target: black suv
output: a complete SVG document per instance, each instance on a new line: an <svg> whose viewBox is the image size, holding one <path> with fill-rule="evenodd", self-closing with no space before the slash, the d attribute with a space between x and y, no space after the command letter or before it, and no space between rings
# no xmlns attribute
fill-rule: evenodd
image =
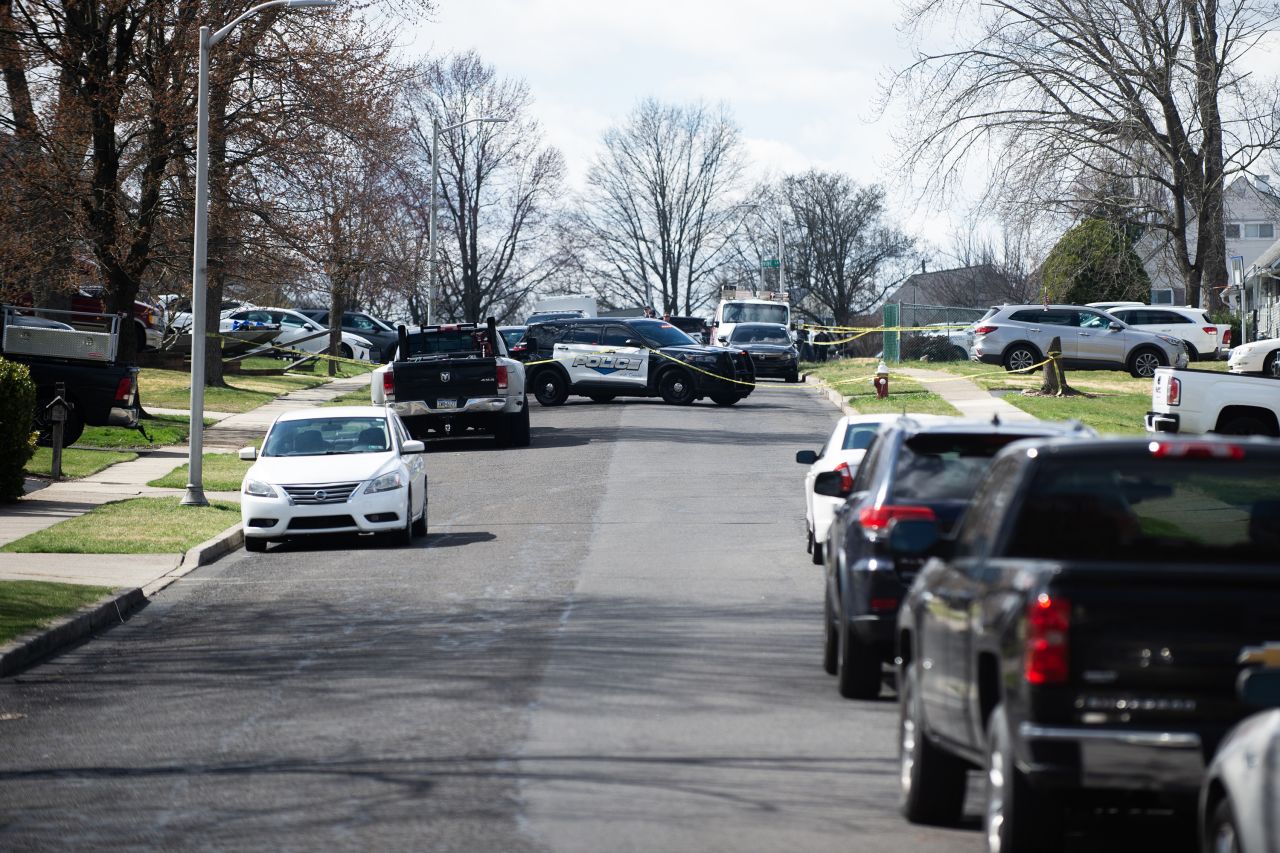
<svg viewBox="0 0 1280 853"><path fill-rule="evenodd" d="M1078 423L1014 423L953 419L919 420L907 415L881 428L853 477L846 472L819 473L814 486L817 493L849 498L835 513L825 554L826 575L824 669L838 678L839 693L846 698L875 698L880 692L883 663L892 662L895 652L894 629L899 606L928 554L905 556L891 552L886 539L892 522L902 519L933 519L942 533L948 532L967 506L976 484L998 451L1011 442L1031 437L1062 435L1093 436L1093 431Z"/></svg>
<svg viewBox="0 0 1280 853"><path fill-rule="evenodd" d="M685 405L708 396L718 405L731 405L748 396L754 388L754 374L749 356L740 350L701 345L670 323L655 319L625 318L576 318L532 324L527 331L528 387L543 406L561 406L571 394L586 396L597 402L606 402L618 396L660 397L669 404Z"/></svg>

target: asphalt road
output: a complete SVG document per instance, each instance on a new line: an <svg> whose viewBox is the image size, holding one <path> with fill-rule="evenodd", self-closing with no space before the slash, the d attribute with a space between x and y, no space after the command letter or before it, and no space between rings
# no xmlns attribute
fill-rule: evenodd
<svg viewBox="0 0 1280 853"><path fill-rule="evenodd" d="M183 579L136 616L88 643L0 684L0 850L111 848L191 849L513 851L967 851L981 848L975 821L955 831L910 827L895 814L895 703L842 701L820 666L821 571L805 555L796 449L817 448L836 415L828 403L796 387L759 393L738 406L673 408L651 400L534 409L532 447L497 452L484 440L434 444L430 457L430 536L404 549L352 537L275 547L264 555L236 554ZM1073 845L1080 850L1133 849L1116 838L1132 821L1112 818Z"/></svg>

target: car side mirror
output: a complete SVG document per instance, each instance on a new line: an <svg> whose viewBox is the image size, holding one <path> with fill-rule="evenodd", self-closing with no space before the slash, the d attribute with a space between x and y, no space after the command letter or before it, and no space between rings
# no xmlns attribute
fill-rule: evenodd
<svg viewBox="0 0 1280 853"><path fill-rule="evenodd" d="M1271 708L1280 707L1280 669L1270 668L1253 668L1242 671L1237 680L1237 692L1245 705L1256 708Z"/></svg>
<svg viewBox="0 0 1280 853"><path fill-rule="evenodd" d="M888 542L890 550L896 554L909 555L921 555L935 547L939 541L939 531L936 521L925 519L909 519L903 518L890 521L888 533Z"/></svg>
<svg viewBox="0 0 1280 853"><path fill-rule="evenodd" d="M841 472L831 471L819 473L815 479L814 486L815 493L833 497L847 498L849 493L843 490L841 483L843 478Z"/></svg>
<svg viewBox="0 0 1280 853"><path fill-rule="evenodd" d="M241 460L248 461L255 461L258 457L257 448L252 446L242 448L238 451L238 455Z"/></svg>
<svg viewBox="0 0 1280 853"><path fill-rule="evenodd" d="M1121 331L1125 329L1125 327L1123 324L1116 322L1112 322L1108 324L1109 331Z"/></svg>
<svg viewBox="0 0 1280 853"><path fill-rule="evenodd" d="M635 339L629 338L625 340L623 345L629 347L641 347L645 345L642 342Z"/></svg>
<svg viewBox="0 0 1280 853"><path fill-rule="evenodd" d="M796 452L795 461L800 464L813 465L818 459L817 453L811 450L804 450Z"/></svg>
<svg viewBox="0 0 1280 853"><path fill-rule="evenodd" d="M401 454L420 454L425 452L426 448L425 442L418 440L408 440L403 443L401 449Z"/></svg>
<svg viewBox="0 0 1280 853"><path fill-rule="evenodd" d="M728 340L727 336L718 336L717 339L721 344L727 344Z"/></svg>

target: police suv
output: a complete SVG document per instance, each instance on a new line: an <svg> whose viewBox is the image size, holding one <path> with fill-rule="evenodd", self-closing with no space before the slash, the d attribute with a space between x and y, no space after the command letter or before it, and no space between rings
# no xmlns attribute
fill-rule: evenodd
<svg viewBox="0 0 1280 853"><path fill-rule="evenodd" d="M528 386L543 406L561 406L571 394L586 396L597 402L606 402L618 396L660 397L669 404L686 405L707 396L720 405L731 405L751 394L755 377L749 355L737 349L703 346L669 323L654 319L624 318L577 318L533 324L526 333Z"/></svg>

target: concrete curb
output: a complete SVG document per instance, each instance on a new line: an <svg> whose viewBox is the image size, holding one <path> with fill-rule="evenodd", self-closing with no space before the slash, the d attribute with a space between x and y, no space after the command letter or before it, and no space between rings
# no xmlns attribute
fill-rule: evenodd
<svg viewBox="0 0 1280 853"><path fill-rule="evenodd" d="M804 382L820 391L842 414L847 416L860 414L857 410L846 404L844 395L838 390L827 384L822 380L810 374L805 374Z"/></svg>
<svg viewBox="0 0 1280 853"><path fill-rule="evenodd" d="M201 566L207 565L244 545L241 526L237 524L214 537L186 551L174 569L143 587L120 590L98 602L89 605L45 627L18 637L0 646L0 678L12 675L112 625L125 622L133 613L147 604L154 595Z"/></svg>

